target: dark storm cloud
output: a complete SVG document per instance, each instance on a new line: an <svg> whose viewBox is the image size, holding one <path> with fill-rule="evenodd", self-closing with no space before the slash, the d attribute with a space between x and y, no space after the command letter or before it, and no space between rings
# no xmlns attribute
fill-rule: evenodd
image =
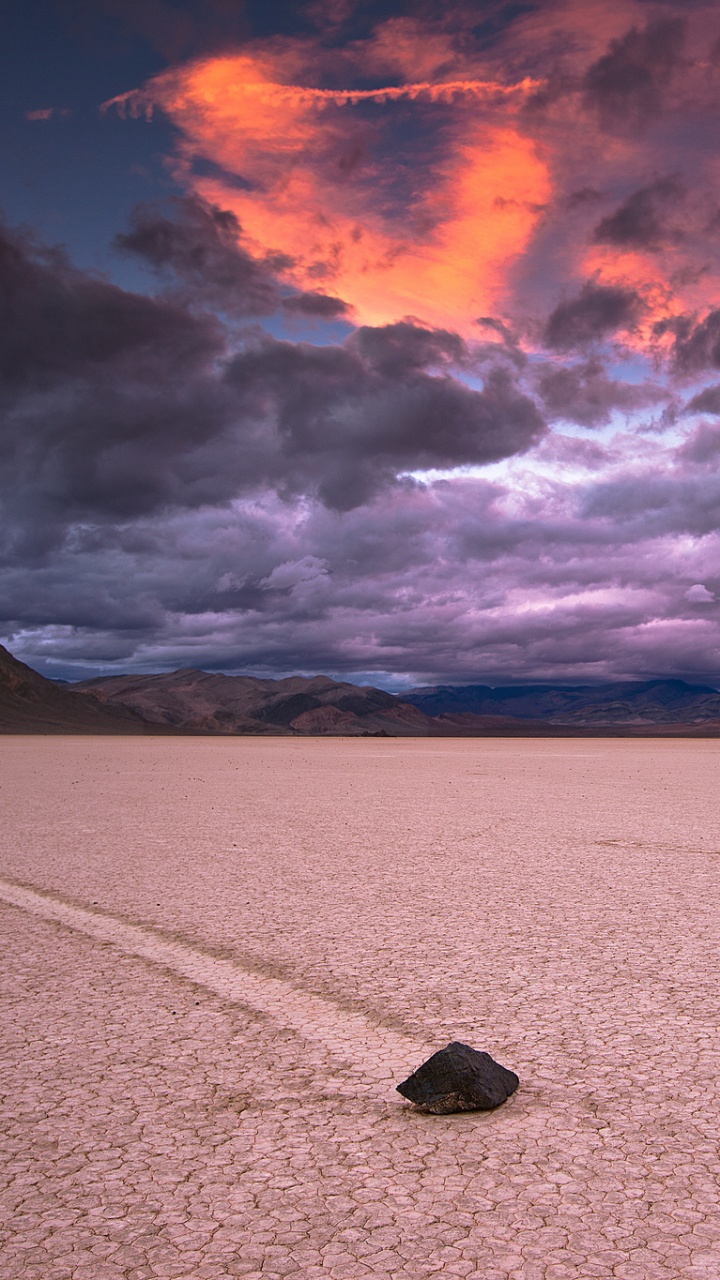
<svg viewBox="0 0 720 1280"><path fill-rule="evenodd" d="M560 419L591 427L603 425L610 421L613 410L619 409L627 411L638 408L659 398L660 392L650 385L636 386L611 379L602 363L594 359L575 365L561 367L551 366L542 369L537 379L537 388L548 416L551 420Z"/></svg>
<svg viewBox="0 0 720 1280"><path fill-rule="evenodd" d="M601 193L592 187L584 187L576 191L571 192L564 200L564 208L569 212L595 205L603 199Z"/></svg>
<svg viewBox="0 0 720 1280"><path fill-rule="evenodd" d="M471 389L446 371L451 363L465 358L465 347L455 335L410 324L358 330L342 347L283 342L251 329L231 354L219 320L174 298L155 299L130 293L73 268L62 254L45 250L25 237L5 231L0 240L0 405L2 409L6 554L43 555L73 523L134 519L158 510L227 502L256 485L273 485L286 494L317 493L330 505L349 509L394 482L399 472L425 467L491 461L528 448L545 427L533 401L519 392L504 371L489 372L483 391ZM180 263L188 279L199 266L181 220L178 238L153 225L150 243L157 258ZM226 289L225 261L200 258ZM213 246L215 232L202 223Z"/></svg>
<svg viewBox="0 0 720 1280"><path fill-rule="evenodd" d="M75 269L60 250L49 250L33 242L26 234L0 230L0 374L5 390L27 387L39 390L56 380L97 373L112 364L142 372L146 361L169 372L198 367L219 348L220 338L218 326L208 318L202 321L175 307L127 292L103 280Z"/></svg>
<svg viewBox="0 0 720 1280"><path fill-rule="evenodd" d="M485 339L473 346L472 356L478 367L486 363L495 364L504 360L516 374L522 374L528 362L528 355L522 348L518 334L512 330L508 324L494 317L477 317L475 323ZM487 341L487 330L497 335L497 339Z"/></svg>
<svg viewBox="0 0 720 1280"><path fill-rule="evenodd" d="M467 346L457 334L441 329L430 329L405 321L379 327L361 326L349 341L349 345L377 372L388 377L398 376L403 377L416 371L430 367L447 368L450 364L461 365L468 363Z"/></svg>
<svg viewBox="0 0 720 1280"><path fill-rule="evenodd" d="M677 450L677 456L680 460L701 465L714 461L720 453L720 426L714 424L702 423L698 427Z"/></svg>
<svg viewBox="0 0 720 1280"><path fill-rule="evenodd" d="M376 329L362 328L341 347L313 347L305 343L292 344L267 338L231 361L227 376L246 415L265 419L269 431L275 432L283 471L277 481L293 491L315 486L328 505L347 510L369 499L402 471L493 461L527 449L544 432L544 423L532 399L518 392L506 371L497 368L488 374L482 391L473 390L447 374L430 374L427 369L461 357L464 347L455 335L402 323Z"/></svg>
<svg viewBox="0 0 720 1280"><path fill-rule="evenodd" d="M209 443L227 417L228 397L217 384L215 366L225 347L220 326L209 316L196 316L167 302L133 294L75 269L60 252L43 249L24 236L7 231L0 233L0 406L3 422L5 533L12 548L15 519L27 545L40 549L56 537L56 527L92 513L136 515L170 499L188 483L177 470L178 459Z"/></svg>
<svg viewBox="0 0 720 1280"><path fill-rule="evenodd" d="M710 368L720 368L720 309L715 309L706 316L703 321L695 324L685 317L672 324L676 334L674 348L675 363L678 370L683 373L697 372Z"/></svg>
<svg viewBox="0 0 720 1280"><path fill-rule="evenodd" d="M353 308L340 299L326 294L312 293L301 293L282 299L282 308L285 312L312 318L325 319L334 319L346 317L352 313Z"/></svg>
<svg viewBox="0 0 720 1280"><path fill-rule="evenodd" d="M585 283L577 297L560 302L549 317L545 331L546 346L556 350L569 350L581 347L603 338L617 330L627 330L635 323L642 309L641 299L634 290L620 286Z"/></svg>
<svg viewBox="0 0 720 1280"><path fill-rule="evenodd" d="M188 286L192 298L222 308L235 316L262 316L274 312L280 304L280 295L275 275L279 268L289 265L289 260L275 256L259 261L244 250L240 243L241 229L234 214L211 205L194 196L172 202L170 217L158 207L140 206L133 211L131 231L116 236L115 244L118 249L138 255L161 275L178 278Z"/></svg>
<svg viewBox="0 0 720 1280"><path fill-rule="evenodd" d="M660 249L666 242L676 240L682 235L678 230L668 227L666 219L667 206L677 202L683 196L683 189L677 178L669 177L657 181L633 193L611 214L602 219L595 229L593 239L595 243L651 250Z"/></svg>
<svg viewBox="0 0 720 1280"><path fill-rule="evenodd" d="M675 71L682 65L686 23L682 18L663 17L651 21L642 30L634 26L621 38L611 40L608 51L587 69L583 85L585 105L598 110L602 124L612 129L645 122L661 108L664 93Z"/></svg>
<svg viewBox="0 0 720 1280"><path fill-rule="evenodd" d="M194 196L171 201L166 209L158 206L139 205L131 213L131 230L115 237L115 249L136 255L149 265L161 279L174 286L176 300L218 309L227 315L241 318L267 316L280 309L290 314L329 320L347 317L353 310L342 299L318 292L302 292L282 297L276 273L293 265L285 255L269 254L258 260L242 247L242 229L234 214Z"/></svg>
<svg viewBox="0 0 720 1280"><path fill-rule="evenodd" d="M658 472L647 470L640 484L636 475L630 474L597 484L589 489L581 506L581 513L585 518L608 520L618 529L624 525L628 538L659 538L670 535L689 534L695 537L703 537L716 533L719 524L720 494L720 478L710 470L701 474ZM706 462L712 455L712 449L700 449L697 435L695 441L676 452L681 461ZM696 451L692 457L693 443Z"/></svg>
<svg viewBox="0 0 720 1280"><path fill-rule="evenodd" d="M692 398L686 407L685 412L701 412L716 415L720 415L720 384L705 389Z"/></svg>

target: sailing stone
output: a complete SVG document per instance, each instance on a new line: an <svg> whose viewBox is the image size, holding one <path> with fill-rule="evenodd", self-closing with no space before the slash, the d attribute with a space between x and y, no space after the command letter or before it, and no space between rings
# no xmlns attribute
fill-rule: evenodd
<svg viewBox="0 0 720 1280"><path fill-rule="evenodd" d="M397 1086L397 1091L424 1111L436 1114L448 1114L461 1111L494 1109L503 1103L517 1088L520 1080L515 1073L495 1062L489 1054L474 1049L460 1042L451 1042L443 1049L436 1052L407 1079Z"/></svg>

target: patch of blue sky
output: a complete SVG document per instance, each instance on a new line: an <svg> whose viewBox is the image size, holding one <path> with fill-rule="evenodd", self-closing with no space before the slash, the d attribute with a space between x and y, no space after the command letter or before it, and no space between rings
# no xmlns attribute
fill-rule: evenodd
<svg viewBox="0 0 720 1280"><path fill-rule="evenodd" d="M277 340L296 343L302 341L319 346L340 344L355 331L357 326L345 319L324 319L320 317L305 316L297 313L289 313L279 310L268 317L262 317L259 322L261 328Z"/></svg>
<svg viewBox="0 0 720 1280"><path fill-rule="evenodd" d="M634 353L623 358L612 358L608 365L608 372L614 379L628 384L641 386L645 384L655 371L650 360L646 357Z"/></svg>

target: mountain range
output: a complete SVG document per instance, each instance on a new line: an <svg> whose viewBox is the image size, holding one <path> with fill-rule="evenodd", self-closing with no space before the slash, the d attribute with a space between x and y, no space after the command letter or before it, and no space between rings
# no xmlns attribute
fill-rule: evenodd
<svg viewBox="0 0 720 1280"><path fill-rule="evenodd" d="M73 684L59 684L30 669L0 645L0 733L56 733L395 736L720 736L720 693L712 687L675 680L616 682L593 686L428 686L397 696L371 686L359 686L322 676L267 679L211 673L190 668L166 674L103 676Z"/></svg>
<svg viewBox="0 0 720 1280"><path fill-rule="evenodd" d="M127 675L95 678L72 686L74 690L92 700L99 700L104 707L128 707L147 721L201 733L224 734L337 734L388 733L406 735L427 734L432 721L414 706L380 689L335 681L326 676L294 677L279 680L214 674L192 668L161 675Z"/></svg>
<svg viewBox="0 0 720 1280"><path fill-rule="evenodd" d="M557 726L598 727L636 727L679 724L698 725L720 720L720 693L710 686L692 685L682 680L655 680L651 681L616 682L592 686L548 686L544 685L493 687L483 685L426 687L413 690L404 695L406 700L429 716L457 720L465 717L469 725L475 717L500 716Z"/></svg>
<svg viewBox="0 0 720 1280"><path fill-rule="evenodd" d="M73 690L74 686L57 685L12 656L4 647L0 645L0 732L7 734L29 733L124 734L143 734L154 731L142 717L126 706L106 706L94 699L80 698Z"/></svg>

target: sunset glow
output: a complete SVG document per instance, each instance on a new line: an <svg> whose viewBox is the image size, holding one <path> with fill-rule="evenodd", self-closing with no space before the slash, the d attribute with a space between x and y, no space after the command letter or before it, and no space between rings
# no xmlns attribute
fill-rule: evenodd
<svg viewBox="0 0 720 1280"><path fill-rule="evenodd" d="M102 0L96 35L108 64L85 55L86 107L48 82L29 38L13 153L33 158L9 208L5 242L8 433L7 565L8 644L84 670L209 665L215 670L352 673L371 682L590 680L670 673L720 681L720 488L720 163L717 150L720 13L711 0L603 0L431 6L315 0L299 5L156 0L146 7Z"/></svg>
<svg viewBox="0 0 720 1280"><path fill-rule="evenodd" d="M537 84L529 78L511 86L482 79L413 83L370 90L333 90L285 85L272 78L284 69L265 58L219 57L158 78L143 92L127 95L108 105L137 113L160 106L182 132L179 165L186 181L202 198L236 213L248 245L259 255L282 255L292 260L282 273L287 281L301 288L321 288L349 302L361 323L384 324L410 314L424 322L472 333L475 317L503 305L508 270L526 247L551 190L549 175L535 145L511 123L519 104ZM394 130L397 102L451 103L459 98L491 104L503 122L479 124L471 111L453 137L428 189L418 191L402 208L382 197L392 179L391 159L380 161L369 151L361 156L346 145L345 130L359 127L347 114L367 100L386 109L365 128L375 136ZM224 171L225 178L196 176L191 167L199 158ZM249 189L238 190L238 179Z"/></svg>

